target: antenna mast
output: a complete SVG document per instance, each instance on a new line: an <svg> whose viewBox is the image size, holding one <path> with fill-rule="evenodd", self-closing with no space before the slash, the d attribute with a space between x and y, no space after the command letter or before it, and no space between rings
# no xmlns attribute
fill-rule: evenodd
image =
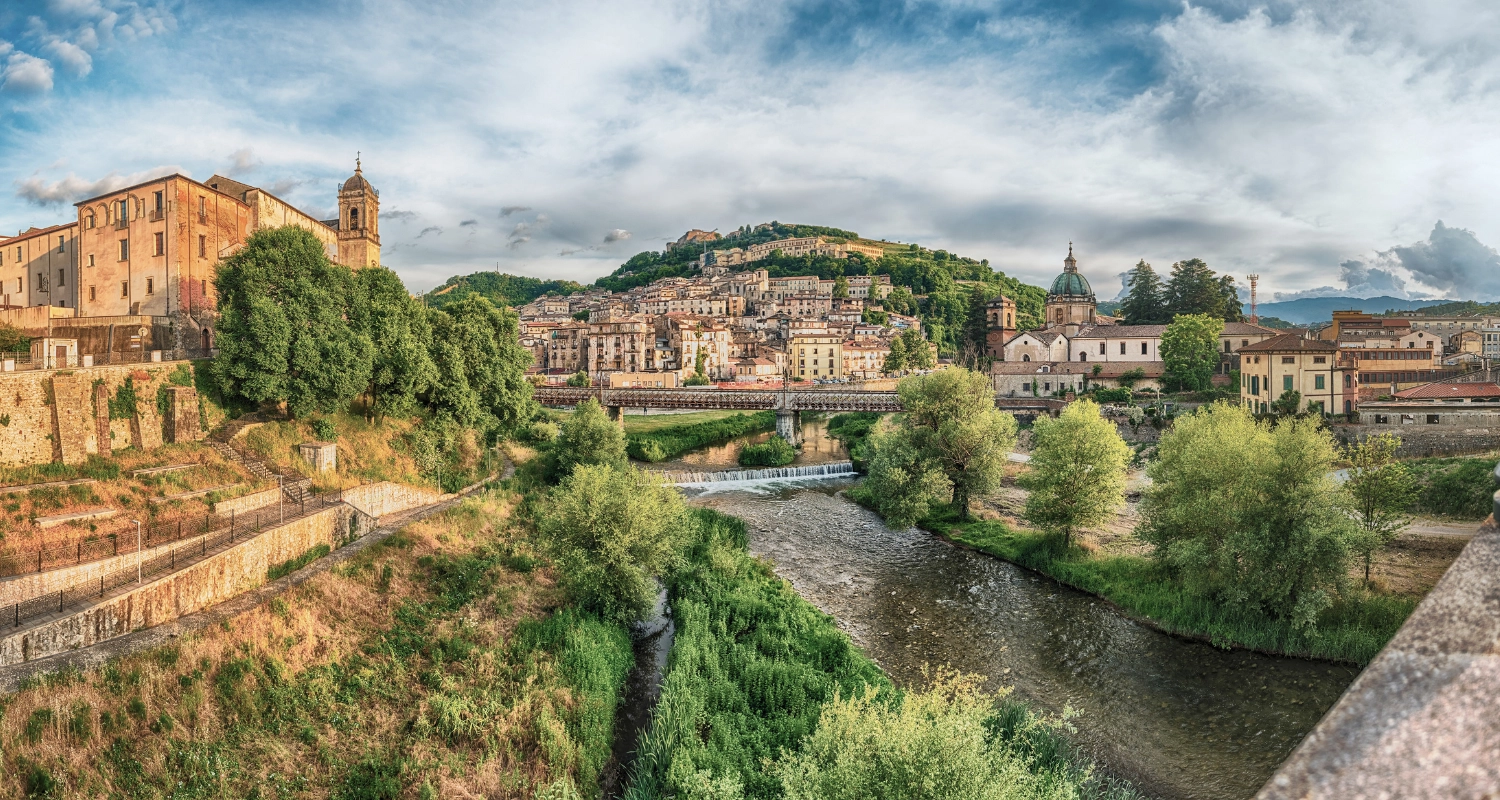
<svg viewBox="0 0 1500 800"><path fill-rule="evenodd" d="M1251 295L1251 324L1258 324L1257 303L1257 286L1260 275L1256 274L1251 274L1247 276L1250 283Z"/></svg>

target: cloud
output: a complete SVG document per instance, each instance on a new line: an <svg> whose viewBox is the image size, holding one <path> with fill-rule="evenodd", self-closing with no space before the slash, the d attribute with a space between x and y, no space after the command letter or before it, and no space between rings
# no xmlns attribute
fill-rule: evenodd
<svg viewBox="0 0 1500 800"><path fill-rule="evenodd" d="M3 71L0 71L0 91L21 94L48 93L53 87L54 72L51 63L46 60L21 52L13 52L9 56Z"/></svg>
<svg viewBox="0 0 1500 800"><path fill-rule="evenodd" d="M245 147L235 151L228 156L231 163L228 169L228 174L232 176L252 171L260 165L251 148Z"/></svg>
<svg viewBox="0 0 1500 800"><path fill-rule="evenodd" d="M532 225L524 222L520 222L515 225L507 240L507 246L513 249L517 248L531 240L533 230Z"/></svg>
<svg viewBox="0 0 1500 800"><path fill-rule="evenodd" d="M42 206L66 204L101 195L176 172L191 174L179 166L163 166L123 176L113 172L95 181L88 181L71 173L60 180L50 183L35 175L17 183L16 196L34 205Z"/></svg>
<svg viewBox="0 0 1500 800"><path fill-rule="evenodd" d="M430 226L421 230L415 239L420 239L426 236L427 234L432 233L436 235L441 235L442 231L442 228L438 226Z"/></svg>
<svg viewBox="0 0 1500 800"><path fill-rule="evenodd" d="M527 206L512 205L502 207L500 215L502 218L507 217L515 213L528 211L532 209Z"/></svg>
<svg viewBox="0 0 1500 800"><path fill-rule="evenodd" d="M288 194L297 188L305 184L306 180L291 178L284 178L276 180L272 183L268 190L274 195L283 196Z"/></svg>
<svg viewBox="0 0 1500 800"><path fill-rule="evenodd" d="M1475 297L1492 298L1500 294L1500 256L1495 249L1481 243L1472 231L1446 226L1440 219L1426 241L1395 247L1379 255L1408 270L1416 280L1441 291L1451 292L1466 299Z"/></svg>
<svg viewBox="0 0 1500 800"><path fill-rule="evenodd" d="M92 70L92 58L88 52L74 43L60 39L54 39L42 48L59 62L67 73L73 77L78 78L86 77Z"/></svg>
<svg viewBox="0 0 1500 800"><path fill-rule="evenodd" d="M604 237L603 242L607 244L630 239L632 235L630 231L616 228L609 231Z"/></svg>
<svg viewBox="0 0 1500 800"><path fill-rule="evenodd" d="M416 219L418 215L416 212L408 210L393 210L381 212L381 216L388 222L392 221L403 222Z"/></svg>
<svg viewBox="0 0 1500 800"><path fill-rule="evenodd" d="M475 219L467 219L460 222L460 227L474 227L478 225L478 221Z"/></svg>

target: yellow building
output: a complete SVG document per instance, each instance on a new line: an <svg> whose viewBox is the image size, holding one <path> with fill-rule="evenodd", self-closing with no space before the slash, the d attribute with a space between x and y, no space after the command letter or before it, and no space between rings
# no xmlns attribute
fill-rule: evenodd
<svg viewBox="0 0 1500 800"><path fill-rule="evenodd" d="M1340 361L1336 342L1305 338L1298 334L1284 334L1271 339L1241 347L1241 383L1240 392L1242 403L1257 413L1268 413L1271 404L1289 390L1301 394L1299 410L1320 410L1324 413L1352 413L1356 408L1358 393L1356 373L1352 363Z"/></svg>
<svg viewBox="0 0 1500 800"><path fill-rule="evenodd" d="M831 333L806 333L793 336L789 342L789 362L792 376L805 380L842 379L844 375L842 345L842 336Z"/></svg>

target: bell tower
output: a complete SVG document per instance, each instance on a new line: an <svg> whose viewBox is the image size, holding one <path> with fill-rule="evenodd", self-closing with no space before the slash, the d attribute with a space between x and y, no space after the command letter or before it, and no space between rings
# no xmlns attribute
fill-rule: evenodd
<svg viewBox="0 0 1500 800"><path fill-rule="evenodd" d="M378 231L379 194L363 176L359 157L357 156L355 173L344 182L338 196L340 218L338 226L339 263L354 269L380 265L380 241Z"/></svg>

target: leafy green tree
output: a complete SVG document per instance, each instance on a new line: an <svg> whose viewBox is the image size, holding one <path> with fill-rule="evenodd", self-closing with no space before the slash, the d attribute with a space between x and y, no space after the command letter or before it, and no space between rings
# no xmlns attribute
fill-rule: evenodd
<svg viewBox="0 0 1500 800"><path fill-rule="evenodd" d="M1027 520L1045 530L1061 534L1065 548L1070 547L1073 531L1102 524L1124 503L1126 470L1133 453L1119 435L1115 425L1101 416L1099 406L1090 400L1078 400L1068 405L1057 418L1041 417L1035 423L1028 472L1022 477L1022 486L1030 491L1024 511Z"/></svg>
<svg viewBox="0 0 1500 800"><path fill-rule="evenodd" d="M620 468L627 464L626 437L621 426L609 418L596 399L590 398L579 404L561 424L559 434L549 455L548 472L555 480L565 477L581 465L600 465Z"/></svg>
<svg viewBox="0 0 1500 800"><path fill-rule="evenodd" d="M1364 580L1369 583L1373 553L1389 545L1411 521L1410 509L1417 496L1417 482L1406 466L1396 458L1401 439L1389 432L1368 437L1348 447L1343 455L1350 465L1345 487L1352 501L1359 532L1350 545L1364 560Z"/></svg>
<svg viewBox="0 0 1500 800"><path fill-rule="evenodd" d="M904 286L896 286L884 300L885 309L892 312L909 316L916 314L918 309L916 301L910 289Z"/></svg>
<svg viewBox="0 0 1500 800"><path fill-rule="evenodd" d="M784 751L772 768L784 787L786 800L910 800L990 800L1074 796L1072 787L1060 791L1056 776L1028 768L1032 761L1002 735L995 711L997 697L983 692L976 677L940 673L931 688L905 692L898 700L884 698L873 688L849 697L835 697L823 706L820 718L798 751ZM1026 732L1037 727L1033 721Z"/></svg>
<svg viewBox="0 0 1500 800"><path fill-rule="evenodd" d="M838 275L835 279L832 297L836 299L845 299L849 297L848 282L846 277L842 275Z"/></svg>
<svg viewBox="0 0 1500 800"><path fill-rule="evenodd" d="M1243 307L1234 278L1226 273L1218 278L1221 301L1221 308L1220 317L1227 322L1244 322Z"/></svg>
<svg viewBox="0 0 1500 800"><path fill-rule="evenodd" d="M566 384L568 387L579 388L587 388L591 386L592 382L588 374L585 370L581 369L567 379Z"/></svg>
<svg viewBox="0 0 1500 800"><path fill-rule="evenodd" d="M951 368L928 374L908 377L897 386L905 413L902 426L890 436L882 436L874 442L875 451L870 472L878 487L888 485L891 491L932 493L933 482L911 478L936 469L951 487L951 505L967 519L970 498L990 494L999 486L1007 456L1016 443L1017 425L1014 417L995 408L993 387L987 375L960 368ZM917 508L927 499L893 495L878 499L883 514L889 507ZM883 458L882 447L909 448L919 463L914 467L910 454ZM877 470L897 468L909 477L876 475Z"/></svg>
<svg viewBox="0 0 1500 800"><path fill-rule="evenodd" d="M1194 258L1174 263L1171 276L1165 289L1167 309L1171 315L1200 314L1224 319L1224 298L1222 288L1213 270L1201 259Z"/></svg>
<svg viewBox="0 0 1500 800"><path fill-rule="evenodd" d="M987 361L984 356L988 342L989 325L988 314L988 302L1000 293L997 287L979 284L971 287L966 317L963 332L963 344L961 351L965 358L965 366L976 368L983 362Z"/></svg>
<svg viewBox="0 0 1500 800"><path fill-rule="evenodd" d="M912 436L906 435L904 431L876 431L869 437L867 445L870 455L867 478L862 487L888 525L894 528L908 527L929 515L933 507L952 495L953 486L936 464L918 449Z"/></svg>
<svg viewBox="0 0 1500 800"><path fill-rule="evenodd" d="M1246 408L1220 401L1183 416L1162 436L1156 460L1147 468L1153 483L1144 492L1138 534L1154 547L1153 558L1181 576L1189 590L1228 605L1254 608L1308 631L1345 583L1350 541L1356 532L1342 491L1328 475L1338 454L1331 436L1313 420L1286 420L1277 425L1256 421Z"/></svg>
<svg viewBox="0 0 1500 800"><path fill-rule="evenodd" d="M892 337L889 347L889 351L882 364L882 373L891 374L897 373L905 369L907 365L905 344L900 336Z"/></svg>
<svg viewBox="0 0 1500 800"><path fill-rule="evenodd" d="M22 352L28 350L30 345L30 339L18 328L6 322L0 322L0 352Z"/></svg>
<svg viewBox="0 0 1500 800"><path fill-rule="evenodd" d="M441 311L429 310L433 334L433 358L441 377L428 392L427 402L435 413L450 415L461 424L494 435L518 430L534 417L538 406L532 397L532 385L524 375L532 360L531 353L519 344L517 315L511 309L496 306L482 296L471 295Z"/></svg>
<svg viewBox="0 0 1500 800"><path fill-rule="evenodd" d="M224 395L257 403L285 402L291 414L301 418L315 411L331 412L340 408L371 386L373 348L369 338L350 324L352 271L329 260L322 244L311 232L292 226L254 232L239 251L221 262L215 274L219 320L217 326L219 350L213 369Z"/></svg>
<svg viewBox="0 0 1500 800"><path fill-rule="evenodd" d="M1219 362L1218 346L1224 323L1221 319L1205 314L1184 314L1178 316L1167 326L1162 335L1161 352L1167 371L1174 376L1187 388L1202 391L1210 386L1213 373Z"/></svg>
<svg viewBox="0 0 1500 800"><path fill-rule="evenodd" d="M563 587L582 607L612 621L626 623L643 618L653 606L657 591L656 577L672 567L680 557L688 531L688 514L678 491L645 471L596 464L579 466L551 491L537 516L537 526L544 545L558 565Z"/></svg>
<svg viewBox="0 0 1500 800"><path fill-rule="evenodd" d="M1270 406L1272 412L1281 416L1295 416L1300 412L1302 400L1300 393L1294 390L1285 390L1280 397L1273 401Z"/></svg>
<svg viewBox="0 0 1500 800"><path fill-rule="evenodd" d="M1120 312L1124 319L1125 324L1163 324L1170 321L1167 313L1165 291L1160 279L1150 264L1141 259L1135 267L1128 273L1127 282L1129 293L1121 305Z"/></svg>
<svg viewBox="0 0 1500 800"><path fill-rule="evenodd" d="M900 336L904 346L906 367L912 369L930 369L935 366L936 360L927 341L917 329L909 328L902 332Z"/></svg>
<svg viewBox="0 0 1500 800"><path fill-rule="evenodd" d="M370 416L410 416L418 409L418 398L439 378L431 356L432 336L426 309L409 294L398 276L384 267L369 267L355 272L352 283L354 295L350 310L349 323L373 344L370 382L365 392Z"/></svg>

